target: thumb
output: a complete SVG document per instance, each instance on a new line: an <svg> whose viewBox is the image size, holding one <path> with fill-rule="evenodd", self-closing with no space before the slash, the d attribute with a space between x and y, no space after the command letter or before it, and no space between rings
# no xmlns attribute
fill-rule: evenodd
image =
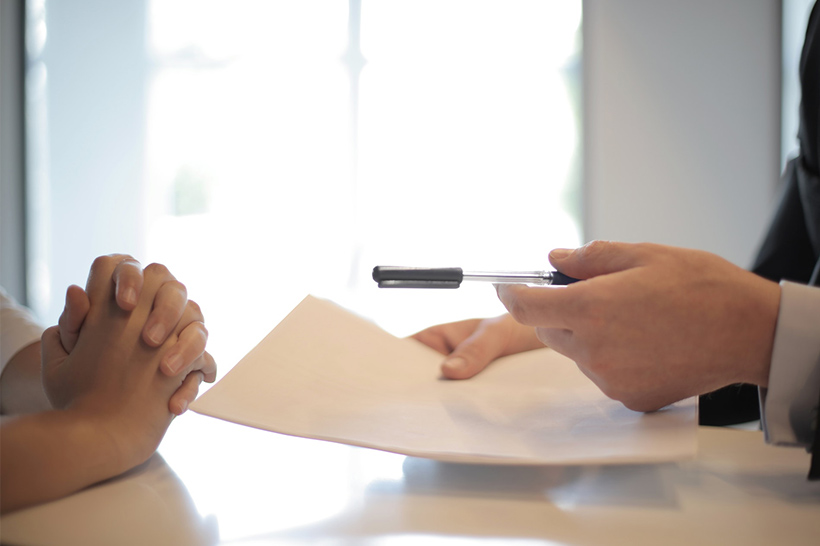
<svg viewBox="0 0 820 546"><path fill-rule="evenodd" d="M67 356L66 352L61 341L59 326L52 326L45 330L41 338L42 361L41 361L43 372L59 365Z"/></svg>
<svg viewBox="0 0 820 546"><path fill-rule="evenodd" d="M66 292L66 300L64 310L58 321L59 329L59 338L65 351L70 353L74 348L78 339L80 330L88 312L90 307L89 297L83 289L75 285L70 285Z"/></svg>
<svg viewBox="0 0 820 546"><path fill-rule="evenodd" d="M648 252L646 245L595 240L575 250L563 249L556 249L549 253L549 261L557 270L566 275L580 279L587 279L597 276L625 270L641 265Z"/></svg>
<svg viewBox="0 0 820 546"><path fill-rule="evenodd" d="M41 338L41 378L43 389L50 404L56 409L64 409L70 401L66 393L67 384L72 382L70 370L64 367L68 356L61 341L59 326L53 326L45 330Z"/></svg>

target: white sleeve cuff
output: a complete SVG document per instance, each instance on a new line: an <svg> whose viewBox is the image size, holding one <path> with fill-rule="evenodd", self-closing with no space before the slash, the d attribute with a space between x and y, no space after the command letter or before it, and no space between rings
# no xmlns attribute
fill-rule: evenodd
<svg viewBox="0 0 820 546"><path fill-rule="evenodd" d="M10 359L23 348L35 342L39 342L44 329L38 323L30 311L13 300L0 287L0 375Z"/></svg>
<svg viewBox="0 0 820 546"><path fill-rule="evenodd" d="M761 389L761 421L767 442L772 444L810 447L817 428L818 399L820 395L820 288L784 281L780 282L781 291L780 304L767 389Z"/></svg>

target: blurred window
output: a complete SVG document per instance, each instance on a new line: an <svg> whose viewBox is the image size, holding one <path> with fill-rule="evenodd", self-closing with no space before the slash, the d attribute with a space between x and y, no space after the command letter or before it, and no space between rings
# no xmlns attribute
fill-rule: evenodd
<svg viewBox="0 0 820 546"><path fill-rule="evenodd" d="M379 291L369 276L374 265L462 266L467 269L547 269L550 248L580 244L580 0L381 0L377 1L143 0L51 2L28 1L28 135L30 214L30 300L45 322L57 321L66 285L82 282L95 255L128 251L144 263L165 262L203 308L211 334L210 348L225 372L308 293L330 298L372 319L399 336L435 322L503 313L491 286L468 286L456 291Z"/></svg>

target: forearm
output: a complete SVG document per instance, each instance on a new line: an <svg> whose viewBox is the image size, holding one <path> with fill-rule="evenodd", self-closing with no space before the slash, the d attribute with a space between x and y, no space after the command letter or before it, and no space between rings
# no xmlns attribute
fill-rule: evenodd
<svg viewBox="0 0 820 546"><path fill-rule="evenodd" d="M47 398L43 388L41 372L41 346L39 341L23 348L12 357L0 376L0 413L4 415L16 415L34 413L48 410L52 408Z"/></svg>
<svg viewBox="0 0 820 546"><path fill-rule="evenodd" d="M11 419L0 425L0 513L63 497L93 484L121 473L128 469L128 463L123 460L112 437L106 432L106 428L69 410L61 411L53 410Z"/></svg>

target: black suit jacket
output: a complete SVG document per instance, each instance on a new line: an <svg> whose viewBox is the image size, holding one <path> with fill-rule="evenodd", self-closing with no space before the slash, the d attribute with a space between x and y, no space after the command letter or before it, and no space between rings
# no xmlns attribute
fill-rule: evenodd
<svg viewBox="0 0 820 546"><path fill-rule="evenodd" d="M820 193L818 129L820 125L820 12L816 2L810 16L800 64L801 92L800 123L798 136L800 148L798 156L789 162L783 174L781 194L774 217L752 268L755 273L774 281L789 280L801 283L818 285L820 281ZM749 421L759 418L757 388L749 385L734 385L700 397L701 424L722 425ZM815 433L810 478L820 480L820 434Z"/></svg>

